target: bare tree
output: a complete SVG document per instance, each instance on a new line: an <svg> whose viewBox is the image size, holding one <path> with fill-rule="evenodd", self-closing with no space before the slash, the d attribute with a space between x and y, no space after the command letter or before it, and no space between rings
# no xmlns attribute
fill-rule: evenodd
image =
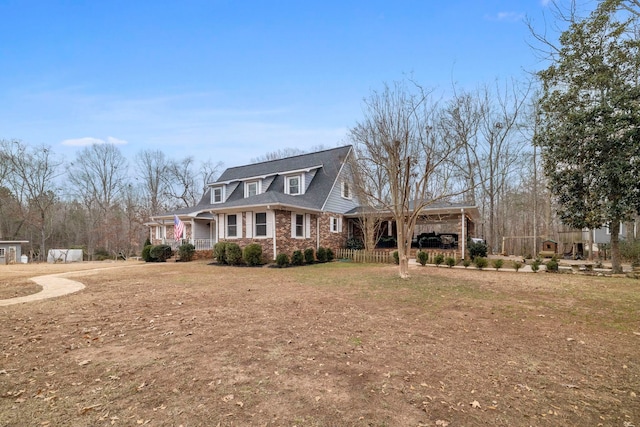
<svg viewBox="0 0 640 427"><path fill-rule="evenodd" d="M143 192L144 198L147 202L148 215L158 214L165 209L165 203L163 199L165 181L163 177L167 172L169 166L164 153L159 150L154 150L148 149L137 153L135 158L136 170L136 174Z"/></svg>
<svg viewBox="0 0 640 427"><path fill-rule="evenodd" d="M46 245L48 234L50 230L50 215L55 204L58 192L57 179L61 174L59 167L62 163L53 153L49 147L43 145L32 147L28 146L17 140L11 141L2 141L4 156L9 163L10 171L7 175L11 183L12 191L24 209L29 222L39 231L40 241L40 249L39 254L40 258L46 256Z"/></svg>
<svg viewBox="0 0 640 427"><path fill-rule="evenodd" d="M169 201L170 205L170 209L187 207L195 205L199 200L202 195L201 191L202 187L198 184L196 166L193 157L189 156L179 160L173 160L168 163L167 172L164 177L165 181L165 195Z"/></svg>
<svg viewBox="0 0 640 427"><path fill-rule="evenodd" d="M219 175L224 165L222 162L218 162L214 163L211 159L209 159L200 165L200 172L202 187L202 194L207 190L209 184L215 181Z"/></svg>
<svg viewBox="0 0 640 427"><path fill-rule="evenodd" d="M378 172L386 179L382 189L369 189L363 184L363 191L382 208L389 211L396 223L398 239L399 273L401 278L409 278L408 261L412 237L416 223L424 208L437 201L451 197L450 182L453 171L451 161L462 145L456 141L438 138L434 122L436 107L431 98L431 93L415 83L403 81L386 86L382 92L374 92L364 102L365 118L350 130L350 138L355 147L359 169L366 180Z"/></svg>
<svg viewBox="0 0 640 427"><path fill-rule="evenodd" d="M95 248L94 244L102 245L108 252L115 239L117 225L112 217L115 213L128 180L128 166L127 161L116 146L112 144L94 144L85 148L78 153L75 160L70 165L69 180L77 197L84 201L92 226L87 237L90 243L88 248L90 255Z"/></svg>

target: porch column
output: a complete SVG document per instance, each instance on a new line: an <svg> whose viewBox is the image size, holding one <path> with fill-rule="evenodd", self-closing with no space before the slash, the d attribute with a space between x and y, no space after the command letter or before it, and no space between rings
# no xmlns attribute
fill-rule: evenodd
<svg viewBox="0 0 640 427"><path fill-rule="evenodd" d="M461 250L461 255L462 259L465 259L466 239L465 222L466 224L465 217L465 211L463 207L461 210L461 239L462 243Z"/></svg>

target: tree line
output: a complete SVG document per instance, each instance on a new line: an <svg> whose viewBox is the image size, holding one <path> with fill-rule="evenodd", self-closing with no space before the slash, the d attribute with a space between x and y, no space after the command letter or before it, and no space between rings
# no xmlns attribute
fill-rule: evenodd
<svg viewBox="0 0 640 427"><path fill-rule="evenodd" d="M48 248L83 248L90 259L123 255L139 254L142 244L148 235L148 230L144 225L152 215L196 204L201 198L207 183L212 182L221 171L222 163L209 161L198 163L190 156L179 159L171 159L159 150L150 149L139 151L131 161L124 157L118 146L111 144L95 144L81 149L71 161L65 161L47 145L30 145L19 140L0 140L0 238L8 240L20 239L29 240L29 252L34 260L44 260Z"/></svg>

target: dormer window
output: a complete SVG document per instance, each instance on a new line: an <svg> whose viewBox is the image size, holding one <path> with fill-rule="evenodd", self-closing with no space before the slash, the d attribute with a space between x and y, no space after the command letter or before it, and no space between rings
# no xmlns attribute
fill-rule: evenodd
<svg viewBox="0 0 640 427"><path fill-rule="evenodd" d="M287 176L285 179L285 194L298 195L303 193L303 179L302 175L295 175L291 176Z"/></svg>
<svg viewBox="0 0 640 427"><path fill-rule="evenodd" d="M258 181L251 181L245 183L245 198L251 197L260 194L260 182Z"/></svg>
<svg viewBox="0 0 640 427"><path fill-rule="evenodd" d="M225 202L224 201L224 187L220 186L218 187L214 187L212 188L211 197L211 202L212 204Z"/></svg>

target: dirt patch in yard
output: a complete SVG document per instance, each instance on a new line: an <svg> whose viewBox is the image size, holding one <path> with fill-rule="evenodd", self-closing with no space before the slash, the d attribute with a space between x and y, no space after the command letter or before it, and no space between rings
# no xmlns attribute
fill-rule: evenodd
<svg viewBox="0 0 640 427"><path fill-rule="evenodd" d="M70 277L88 286L78 293L39 302L0 307L0 426L34 425L275 426L515 426L623 426L640 425L640 281L628 279L542 273L534 274L425 267L413 267L411 280L397 279L395 267L338 263L286 269L218 267L200 261L74 272ZM0 267L0 295L12 294L9 288L25 282L27 277L58 272L33 264L16 274ZM81 264L68 269L96 268Z"/></svg>

